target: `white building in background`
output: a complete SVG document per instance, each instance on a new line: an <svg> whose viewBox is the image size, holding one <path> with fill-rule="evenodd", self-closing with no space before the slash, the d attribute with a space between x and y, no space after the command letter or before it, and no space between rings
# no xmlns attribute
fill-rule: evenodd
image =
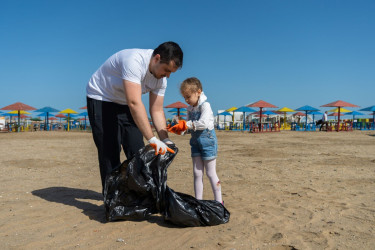
<svg viewBox="0 0 375 250"><path fill-rule="evenodd" d="M5 127L5 117L4 116L0 116L0 129L6 128Z"/></svg>

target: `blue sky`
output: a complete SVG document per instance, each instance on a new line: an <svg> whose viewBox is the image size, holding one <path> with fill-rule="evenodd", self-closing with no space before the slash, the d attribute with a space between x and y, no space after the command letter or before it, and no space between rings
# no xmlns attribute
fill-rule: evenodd
<svg viewBox="0 0 375 250"><path fill-rule="evenodd" d="M174 41L180 44L184 52L184 67L170 77L164 105L183 100L178 91L178 84L188 77L195 76L201 80L214 112L234 106L239 107L260 100L266 101L280 107L297 108L306 105L317 107L338 100L343 100L364 107L375 105L375 1L280 0L248 1L143 1L92 1L43 1L37 0L29 1L5 0L0 3L0 108L19 101L37 108L49 106L60 110L70 108L80 112L79 108L85 105L85 89L87 81L100 65L113 53L126 48L154 48L164 41ZM146 107L149 102L143 97Z"/></svg>

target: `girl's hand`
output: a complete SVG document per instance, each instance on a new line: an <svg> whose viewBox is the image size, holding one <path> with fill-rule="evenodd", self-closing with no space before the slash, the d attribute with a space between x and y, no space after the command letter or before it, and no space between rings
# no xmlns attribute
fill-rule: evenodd
<svg viewBox="0 0 375 250"><path fill-rule="evenodd" d="M184 120L179 120L178 124L177 124L167 130L172 133L174 133L180 135L184 133L187 129L188 128L186 124L186 121Z"/></svg>

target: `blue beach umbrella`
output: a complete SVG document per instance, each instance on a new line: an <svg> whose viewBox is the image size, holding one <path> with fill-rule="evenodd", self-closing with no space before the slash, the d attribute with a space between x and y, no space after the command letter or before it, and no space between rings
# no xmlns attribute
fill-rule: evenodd
<svg viewBox="0 0 375 250"><path fill-rule="evenodd" d="M306 117L305 128L305 132L307 129L307 114L314 111L319 111L319 109L306 105L302 107L301 107L295 110L300 111L305 111L306 114L305 119Z"/></svg>
<svg viewBox="0 0 375 250"><path fill-rule="evenodd" d="M167 111L168 112L178 112L178 109L177 108L173 108ZM180 108L179 111L181 112L185 112L188 110L185 108Z"/></svg>
<svg viewBox="0 0 375 250"><path fill-rule="evenodd" d="M220 116L221 115L225 116L224 117L224 122L226 122L225 117L229 115L230 116L232 116L232 114L226 111L223 112L217 114Z"/></svg>
<svg viewBox="0 0 375 250"><path fill-rule="evenodd" d="M250 108L245 106L243 106L239 108L233 111L236 112L243 112L243 129L244 131L245 123L245 115L247 111L249 113L256 112L256 110Z"/></svg>
<svg viewBox="0 0 375 250"><path fill-rule="evenodd" d="M313 124L315 120L315 118L314 120L316 114L317 115L323 115L323 113L317 111L313 111L308 113L311 115L313 115Z"/></svg>
<svg viewBox="0 0 375 250"><path fill-rule="evenodd" d="M42 112L42 113L35 115L38 117L44 117L44 121L45 129L48 130L48 121L49 117L50 117L55 115L50 114L47 112Z"/></svg>
<svg viewBox="0 0 375 250"><path fill-rule="evenodd" d="M84 125L84 129L86 130L87 124L86 120L88 119L86 117L88 116L88 112L84 112L77 114L80 116L84 116L85 121Z"/></svg>
<svg viewBox="0 0 375 250"><path fill-rule="evenodd" d="M33 112L42 112L46 114L45 117L46 115L45 122L45 127L47 131L49 130L48 126L49 118L48 120L49 116L49 113L57 112L61 112L60 111L51 107L47 107L49 106L45 107L40 109L38 109ZM41 114L40 116L42 116Z"/></svg>
<svg viewBox="0 0 375 250"><path fill-rule="evenodd" d="M375 105L373 106L372 106L365 108L359 110L361 111L365 111L374 112L372 113L373 115L373 127L375 127Z"/></svg>
<svg viewBox="0 0 375 250"><path fill-rule="evenodd" d="M278 114L272 111L266 111L264 112L263 113L263 114L270 115L274 115Z"/></svg>
<svg viewBox="0 0 375 250"><path fill-rule="evenodd" d="M346 115L353 115L353 121L354 123L355 116L358 115L365 115L362 113L357 111L353 111L345 114Z"/></svg>
<svg viewBox="0 0 375 250"><path fill-rule="evenodd" d="M228 112L225 111L220 113L217 115L222 115L227 116L228 115L232 116L232 114Z"/></svg>
<svg viewBox="0 0 375 250"><path fill-rule="evenodd" d="M268 110L266 111L264 111L263 114L268 115L276 115L278 114L272 111ZM269 119L270 118L267 118L267 122Z"/></svg>

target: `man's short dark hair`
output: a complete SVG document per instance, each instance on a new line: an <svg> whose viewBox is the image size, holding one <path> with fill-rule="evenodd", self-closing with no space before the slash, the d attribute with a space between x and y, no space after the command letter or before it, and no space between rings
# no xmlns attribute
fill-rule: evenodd
<svg viewBox="0 0 375 250"><path fill-rule="evenodd" d="M152 56L159 54L161 59L161 63L164 63L169 64L170 61L173 60L175 64L178 68L181 68L183 63L183 53L180 47L177 43L169 41L161 44L155 49Z"/></svg>

